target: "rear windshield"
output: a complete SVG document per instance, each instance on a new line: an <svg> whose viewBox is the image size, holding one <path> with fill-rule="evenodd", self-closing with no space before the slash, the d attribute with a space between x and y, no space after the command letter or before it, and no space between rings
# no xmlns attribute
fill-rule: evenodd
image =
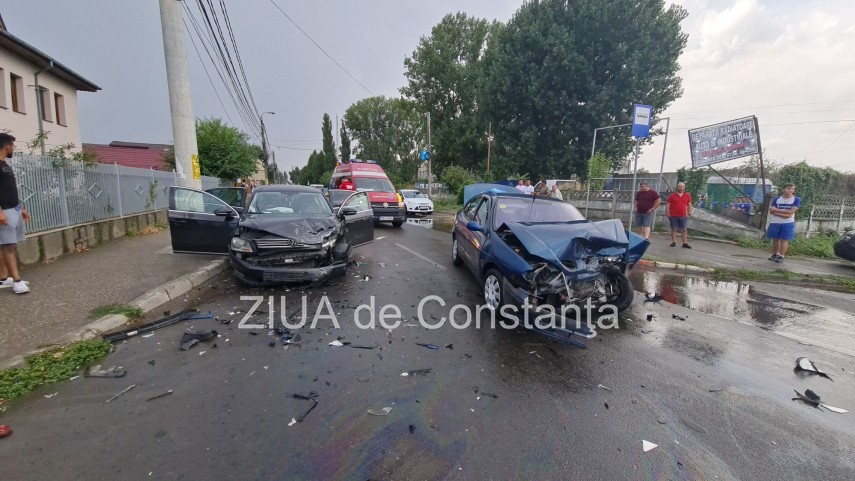
<svg viewBox="0 0 855 481"><path fill-rule="evenodd" d="M547 199L498 197L494 225L497 230L503 224L509 222L530 222L535 223L566 222L584 220L584 216L572 205L562 202Z"/></svg>
<svg viewBox="0 0 855 481"><path fill-rule="evenodd" d="M394 192L394 188L392 184L388 179L378 178L373 178L357 177L354 181L355 190L362 191L393 192Z"/></svg>

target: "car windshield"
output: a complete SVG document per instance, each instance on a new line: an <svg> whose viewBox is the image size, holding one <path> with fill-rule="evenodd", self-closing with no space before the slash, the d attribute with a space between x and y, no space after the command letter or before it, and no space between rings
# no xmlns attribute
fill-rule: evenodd
<svg viewBox="0 0 855 481"><path fill-rule="evenodd" d="M419 191L405 191L407 190L403 191L402 192L403 197L408 198L428 198L424 194Z"/></svg>
<svg viewBox="0 0 855 481"><path fill-rule="evenodd" d="M320 192L296 192L262 191L255 193L249 207L249 214L256 214L292 216L326 215L331 215L332 211L328 202Z"/></svg>
<svg viewBox="0 0 855 481"><path fill-rule="evenodd" d="M494 225L497 229L503 224L509 222L530 222L534 223L565 222L584 220L584 216L572 205L547 199L502 197L498 197Z"/></svg>
<svg viewBox="0 0 855 481"><path fill-rule="evenodd" d="M347 198L354 194L354 191L349 190L334 189L329 191L330 204L334 207L338 207L342 205Z"/></svg>
<svg viewBox="0 0 855 481"><path fill-rule="evenodd" d="M394 188L392 184L388 179L380 178L371 178L357 177L354 181L355 190L362 191L393 192L394 192Z"/></svg>

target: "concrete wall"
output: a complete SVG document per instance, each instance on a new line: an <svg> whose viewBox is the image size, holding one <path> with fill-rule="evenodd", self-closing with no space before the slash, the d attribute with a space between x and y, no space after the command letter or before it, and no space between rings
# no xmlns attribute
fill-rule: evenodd
<svg viewBox="0 0 855 481"><path fill-rule="evenodd" d="M810 222L810 232L808 232L808 220L804 220L796 221L796 232L799 234L815 235L829 230L833 230L841 233L846 230L847 226L851 230L855 230L855 220L849 219L851 220L844 219L841 223L837 220L815 220L815 219Z"/></svg>
<svg viewBox="0 0 855 481"><path fill-rule="evenodd" d="M0 68L2 72L0 85L0 128L7 129L17 139L16 150L26 151L25 143L34 139L38 133L39 116L34 75L39 68L4 49L0 49ZM79 148L81 144L81 136L78 111L77 90L64 81L54 76L48 71L39 75L39 84L48 91L46 96L49 100L48 106L48 120L43 121L43 131L49 132L45 147L48 151L56 146L72 143ZM12 85L10 74L19 76L23 85L22 112L15 112L12 108ZM55 92L63 96L65 115L65 126L58 123L54 103Z"/></svg>
<svg viewBox="0 0 855 481"><path fill-rule="evenodd" d="M167 225L167 213L165 209L159 211L99 221L41 233L29 235L25 242L18 244L18 258L20 263L25 265L49 261L70 253L75 253L126 236L129 230L138 230L157 224Z"/></svg>

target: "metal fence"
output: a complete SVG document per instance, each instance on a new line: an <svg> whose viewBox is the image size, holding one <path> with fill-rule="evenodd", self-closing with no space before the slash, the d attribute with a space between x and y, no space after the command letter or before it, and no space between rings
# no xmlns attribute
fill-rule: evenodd
<svg viewBox="0 0 855 481"><path fill-rule="evenodd" d="M26 206L33 220L25 225L29 234L127 215L151 212L167 207L169 187L178 183L176 174L171 172L125 167L114 164L103 164L85 165L79 162L66 162L61 159L44 156L25 155L13 157L10 162L16 175L20 199ZM217 187L221 182L218 178L202 177L202 189Z"/></svg>

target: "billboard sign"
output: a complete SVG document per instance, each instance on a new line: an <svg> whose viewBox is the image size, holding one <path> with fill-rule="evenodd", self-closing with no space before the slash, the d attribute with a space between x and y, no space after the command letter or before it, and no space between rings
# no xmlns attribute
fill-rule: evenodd
<svg viewBox="0 0 855 481"><path fill-rule="evenodd" d="M638 138L648 138L652 119L653 107L647 105L635 104L633 112L632 129L632 136Z"/></svg>
<svg viewBox="0 0 855 481"><path fill-rule="evenodd" d="M701 167L742 157L754 155L759 153L759 132L756 117L752 116L690 130L688 132L693 167Z"/></svg>

